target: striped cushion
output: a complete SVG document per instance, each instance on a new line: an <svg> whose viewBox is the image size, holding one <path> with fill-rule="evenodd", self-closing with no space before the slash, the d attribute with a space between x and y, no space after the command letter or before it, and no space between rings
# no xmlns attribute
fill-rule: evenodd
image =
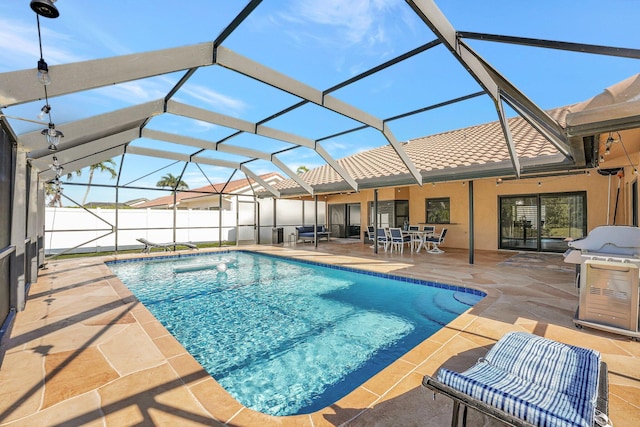
<svg viewBox="0 0 640 427"><path fill-rule="evenodd" d="M484 360L462 373L441 369L438 375L440 381L470 396L535 425L544 426L592 426L595 413L595 406L597 397L600 360L599 352L563 344L530 334L518 332L512 332L505 335L487 354Z"/></svg>

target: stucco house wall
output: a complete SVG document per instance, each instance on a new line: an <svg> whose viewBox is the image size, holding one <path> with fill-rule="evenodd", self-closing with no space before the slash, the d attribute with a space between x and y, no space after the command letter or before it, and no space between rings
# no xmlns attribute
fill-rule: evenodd
<svg viewBox="0 0 640 427"><path fill-rule="evenodd" d="M492 178L481 179L473 181L474 201L474 245L477 250L497 250L499 245L499 217L498 212L499 196L512 195L529 195L553 193L586 192L587 210L587 231L607 223L607 209L610 211L609 223L613 225L613 212L616 201L618 182L618 176L603 176L594 169L587 172L556 176L521 179L505 179L499 184ZM410 224L425 224L425 198L450 197L450 224L436 224L438 231L445 226L449 229L446 241L448 247L469 248L469 185L467 181L450 182L378 189L378 200L409 200ZM632 182L639 177L633 174L633 168L620 163L609 163L609 167L624 167L625 175L620 181L620 190L616 220L617 225L628 225L631 220L630 192ZM362 239L368 222L368 203L374 201L374 190L363 190L357 193L327 195L325 199L328 205L338 203L361 203ZM637 152L634 156L637 165Z"/></svg>

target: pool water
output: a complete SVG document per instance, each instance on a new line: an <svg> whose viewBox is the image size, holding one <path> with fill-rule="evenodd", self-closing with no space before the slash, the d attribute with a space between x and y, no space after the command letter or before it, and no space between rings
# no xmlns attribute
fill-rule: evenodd
<svg viewBox="0 0 640 427"><path fill-rule="evenodd" d="M109 263L110 268L135 295L205 369L235 398L245 406L270 415L288 415L310 413L330 405L356 388L480 300L485 295L478 291L444 285L432 286L356 272L242 251L215 254Z"/></svg>

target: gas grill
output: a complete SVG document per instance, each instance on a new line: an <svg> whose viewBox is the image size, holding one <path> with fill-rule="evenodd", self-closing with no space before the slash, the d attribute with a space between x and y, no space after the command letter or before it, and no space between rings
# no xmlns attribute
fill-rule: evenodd
<svg viewBox="0 0 640 427"><path fill-rule="evenodd" d="M568 242L569 248L564 255L564 262L576 264L576 284L579 288L579 304L574 321L577 327L585 326L628 336L636 340L640 339L640 287L640 228L625 226L601 226L594 229L584 238Z"/></svg>

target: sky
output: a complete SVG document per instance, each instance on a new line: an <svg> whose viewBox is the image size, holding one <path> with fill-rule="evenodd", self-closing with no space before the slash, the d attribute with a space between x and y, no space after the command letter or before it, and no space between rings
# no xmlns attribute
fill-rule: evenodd
<svg viewBox="0 0 640 427"><path fill-rule="evenodd" d="M436 38L403 0L264 0L221 45L319 90L327 89ZM60 0L55 3L61 15L56 19L40 18L43 56L50 66L190 45L214 40L247 3L224 0L192 0L181 2ZM640 48L640 2L636 0L543 0L534 2L505 0L441 0L435 2L456 30L628 48ZM468 44L541 108L548 109L583 101L640 71L638 60L469 40ZM479 86L442 45L331 93L337 98L383 120L481 90ZM298 98L218 66L201 68L175 96L175 100L256 123L298 102ZM65 123L162 98L185 73L180 72L49 99L54 123ZM321 145L336 159L386 144L380 133L369 129L326 139L322 138L361 126L355 121L309 104L268 122L267 126L312 139L322 139ZM39 56L36 17L26 0L7 0L0 3L0 73L35 68ZM486 96L387 123L398 141L402 141L496 120L495 107ZM225 168L178 164L170 160L128 155L124 159L114 158L116 170L121 170L120 184L153 188L166 173L182 176L191 189L228 180L233 171ZM165 114L153 118L147 128L216 142L234 133L231 129ZM279 156L294 171L302 165L312 169L325 163L313 150L298 147ZM288 148L292 145L244 133L224 143L271 152ZM113 199L114 190L98 187L115 183L109 174L96 173L87 202ZM44 102L40 101L3 108L6 115L35 119ZM64 187L65 194L80 203L86 188L71 184L87 182L90 173L85 170ZM137 139L131 145L171 151L189 152L172 144L153 140ZM118 199L155 198L163 193L122 189ZM18 120L9 121L17 134L38 130L42 125ZM268 161L257 161L247 164L256 173L281 172ZM241 162L241 157L212 151L210 157ZM232 179L245 177L238 171Z"/></svg>

